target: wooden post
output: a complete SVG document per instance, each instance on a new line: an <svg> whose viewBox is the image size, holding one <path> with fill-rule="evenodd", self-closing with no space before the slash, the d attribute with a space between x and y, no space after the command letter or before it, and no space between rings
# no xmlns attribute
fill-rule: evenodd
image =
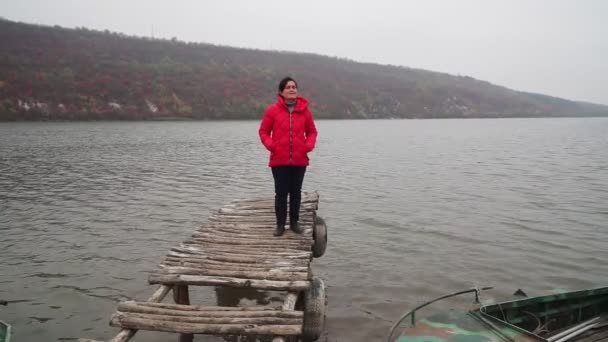
<svg viewBox="0 0 608 342"><path fill-rule="evenodd" d="M190 304L188 286L186 285L175 285L173 288L173 294L174 300L176 304L188 305ZM193 334L179 334L178 342L193 342Z"/></svg>

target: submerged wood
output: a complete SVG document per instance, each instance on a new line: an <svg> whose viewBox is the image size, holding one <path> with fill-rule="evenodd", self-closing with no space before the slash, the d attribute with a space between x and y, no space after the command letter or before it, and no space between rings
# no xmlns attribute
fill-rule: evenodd
<svg viewBox="0 0 608 342"><path fill-rule="evenodd" d="M310 286L310 281L278 281L251 279L243 279L226 277L212 276L181 275L177 274L159 274L153 273L149 275L148 283L153 284L176 284L199 285L224 286L243 288L251 288L271 290L307 290Z"/></svg>
<svg viewBox="0 0 608 342"><path fill-rule="evenodd" d="M136 318L121 314L112 316L111 326L119 326L127 328L150 330L191 334L237 335L287 335L291 336L300 335L302 331L302 325L262 325L258 326L250 324L207 324L187 323L137 318Z"/></svg>

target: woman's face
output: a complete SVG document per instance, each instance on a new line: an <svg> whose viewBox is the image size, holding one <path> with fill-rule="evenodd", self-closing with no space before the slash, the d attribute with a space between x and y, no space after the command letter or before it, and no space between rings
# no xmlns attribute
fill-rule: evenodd
<svg viewBox="0 0 608 342"><path fill-rule="evenodd" d="M296 100L297 96L297 86L295 82L293 81L288 81L284 89L281 93L280 95L287 101L292 101Z"/></svg>

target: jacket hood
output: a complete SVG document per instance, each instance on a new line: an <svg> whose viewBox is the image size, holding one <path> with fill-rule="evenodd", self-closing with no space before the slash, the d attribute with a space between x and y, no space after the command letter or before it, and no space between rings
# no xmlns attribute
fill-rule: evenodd
<svg viewBox="0 0 608 342"><path fill-rule="evenodd" d="M296 101L296 105L294 111L297 112L302 112L306 110L308 108L309 102L306 98L299 96L297 96ZM278 95L277 100L277 105L286 109L287 109L287 106L283 97Z"/></svg>

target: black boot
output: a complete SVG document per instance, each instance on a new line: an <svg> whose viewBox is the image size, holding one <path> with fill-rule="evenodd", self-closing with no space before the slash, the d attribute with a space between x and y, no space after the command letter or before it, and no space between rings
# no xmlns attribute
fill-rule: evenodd
<svg viewBox="0 0 608 342"><path fill-rule="evenodd" d="M277 225L273 234L276 237L282 236L285 231L285 226L283 225Z"/></svg>
<svg viewBox="0 0 608 342"><path fill-rule="evenodd" d="M302 230L298 223L298 221L290 221L290 226L291 230L298 234L301 234L302 232Z"/></svg>

